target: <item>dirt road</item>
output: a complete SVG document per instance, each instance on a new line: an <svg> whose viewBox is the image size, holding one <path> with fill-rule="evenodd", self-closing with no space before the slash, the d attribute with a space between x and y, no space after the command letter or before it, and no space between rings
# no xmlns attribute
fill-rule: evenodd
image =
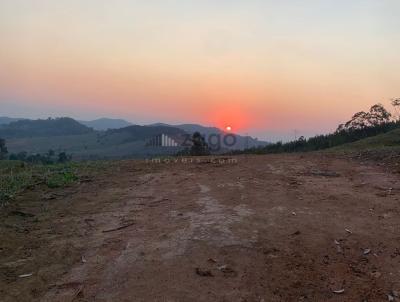
<svg viewBox="0 0 400 302"><path fill-rule="evenodd" d="M313 154L289 155L237 157L238 163L176 163L162 164L133 161L118 162L90 181L64 189L49 191L37 188L19 197L12 206L1 209L0 258L0 301L280 301L391 301L400 301L396 296L400 291L400 184L398 175L388 173L378 166Z"/></svg>

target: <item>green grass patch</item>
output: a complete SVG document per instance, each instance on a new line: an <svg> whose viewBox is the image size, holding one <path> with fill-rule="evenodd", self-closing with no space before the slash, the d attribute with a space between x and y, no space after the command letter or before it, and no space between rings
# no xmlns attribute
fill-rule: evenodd
<svg viewBox="0 0 400 302"><path fill-rule="evenodd" d="M49 172L46 176L45 182L48 187L51 188L57 188L66 186L74 182L79 180L79 178L76 173L72 170L68 168L65 168L59 171L53 171Z"/></svg>
<svg viewBox="0 0 400 302"><path fill-rule="evenodd" d="M39 185L43 185L49 188L60 188L68 186L79 181L84 178L86 179L104 170L108 163L103 161L84 162L74 163L76 162L71 162L64 164L45 165L39 164L29 164L18 161L0 161L0 204L10 201L23 191Z"/></svg>

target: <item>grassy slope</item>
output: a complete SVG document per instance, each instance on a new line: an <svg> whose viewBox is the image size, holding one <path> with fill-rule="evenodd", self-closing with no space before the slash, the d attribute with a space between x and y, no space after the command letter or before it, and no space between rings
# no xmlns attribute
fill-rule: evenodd
<svg viewBox="0 0 400 302"><path fill-rule="evenodd" d="M396 129L389 132L371 137L364 139L351 143L346 144L329 149L327 150L336 151L359 151L375 149L394 149L392 150L399 149L400 151L400 129Z"/></svg>

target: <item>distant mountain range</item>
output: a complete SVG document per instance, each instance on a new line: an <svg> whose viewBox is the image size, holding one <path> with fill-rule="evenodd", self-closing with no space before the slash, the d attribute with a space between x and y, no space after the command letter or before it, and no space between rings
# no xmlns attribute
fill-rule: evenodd
<svg viewBox="0 0 400 302"><path fill-rule="evenodd" d="M81 124L75 120L71 118L63 117L63 118L31 120L23 119L4 124L0 126L0 137L5 138L15 138L38 137L60 136L67 135L80 135L95 131L93 129Z"/></svg>
<svg viewBox="0 0 400 302"><path fill-rule="evenodd" d="M231 135L228 145L223 140L228 133L214 127L205 127L201 125L191 124L172 125L160 123L142 126L132 124L124 120L103 118L92 121L81 122L68 117L33 120L2 117L0 121L0 137L5 138L10 153L25 151L29 153L44 153L51 149L58 151L65 151L73 155L77 159L114 158L122 158L135 157L140 158L158 155L174 154L183 148L181 143L190 141L191 135L195 132L199 132L204 135L212 150L216 153L222 153L230 150L256 146L261 146L269 144L249 136ZM178 147L149 146L148 142L153 141L158 135L163 135L178 143Z"/></svg>
<svg viewBox="0 0 400 302"><path fill-rule="evenodd" d="M89 121L78 121L82 124L95 130L101 130L116 129L125 127L130 126L133 124L123 119L122 119L101 118L95 120Z"/></svg>
<svg viewBox="0 0 400 302"><path fill-rule="evenodd" d="M116 129L126 127L131 125L133 124L123 119L101 118L89 121L76 120L80 123L95 130L100 130ZM2 116L4 117L0 117L0 125L5 125L10 123L13 122L21 120L28 120L30 119L22 118L13 118Z"/></svg>
<svg viewBox="0 0 400 302"><path fill-rule="evenodd" d="M213 144L218 138L216 135L223 140L224 136L230 134L218 128L214 127L208 127L196 124L184 124L172 125L161 123L149 124L149 126L164 126L177 128L181 129L190 134L192 134L195 132L199 132L209 140L209 144ZM242 136L237 134L233 134L235 138L235 143L231 146L224 146L228 149L242 149L251 147L264 146L270 142L260 141L256 138L249 136ZM228 145L230 145L232 141L227 138Z"/></svg>
<svg viewBox="0 0 400 302"><path fill-rule="evenodd" d="M8 124L12 122L18 121L19 120L23 120L23 118L12 118L8 117L0 116L0 125L3 125Z"/></svg>

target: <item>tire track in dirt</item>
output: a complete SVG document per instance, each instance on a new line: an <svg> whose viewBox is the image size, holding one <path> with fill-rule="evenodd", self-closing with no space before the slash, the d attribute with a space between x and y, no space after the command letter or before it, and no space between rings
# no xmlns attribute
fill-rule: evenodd
<svg viewBox="0 0 400 302"><path fill-rule="evenodd" d="M241 301L385 301L389 293L400 289L399 212L399 178L376 167L314 154L247 157L236 165L225 167L208 164L148 166L140 162L121 162L118 172L73 189L73 193L64 198L60 191L57 199L45 204L46 211L38 222L24 221L24 228L32 227L33 233L6 233L8 239L18 235L23 246L16 245L15 251L34 246L33 253L25 257L8 255L4 262L9 273L15 264L17 272L31 271L34 263L35 274L30 277L2 282L0 290L10 292L5 301L14 301L11 295L37 301ZM41 193L21 198L21 205L31 205L33 214L39 212L32 203ZM66 259L59 256L52 258L58 248L67 246L62 252ZM331 291L345 288L345 293L336 294ZM126 228L117 229L129 222L134 224ZM33 244L39 239L43 246Z"/></svg>

